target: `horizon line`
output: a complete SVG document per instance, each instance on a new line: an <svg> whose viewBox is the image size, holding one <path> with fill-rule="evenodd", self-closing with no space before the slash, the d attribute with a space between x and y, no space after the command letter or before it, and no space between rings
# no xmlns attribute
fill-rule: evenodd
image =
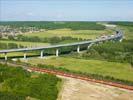
<svg viewBox="0 0 133 100"><path fill-rule="evenodd" d="M89 21L81 20L69 20L71 21L67 20L59 20L61 21L57 20L58 21L54 20L0 20L0 22L133 22L133 21L125 20L89 20L91 21L87 20Z"/></svg>

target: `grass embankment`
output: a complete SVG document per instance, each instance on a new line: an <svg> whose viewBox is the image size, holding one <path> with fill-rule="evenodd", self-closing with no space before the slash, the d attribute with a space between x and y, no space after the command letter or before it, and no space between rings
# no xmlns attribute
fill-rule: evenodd
<svg viewBox="0 0 133 100"><path fill-rule="evenodd" d="M80 72L94 74L96 74L104 76L108 76L123 80L133 81L133 77L132 79L133 73L133 69L130 64L126 63L109 62L108 61L92 60L78 59L67 57L58 57L60 58L52 57L54 58L46 59L36 59L38 58L33 59L29 59L28 62L31 64L40 64L53 65L58 68L60 67L70 70Z"/></svg>
<svg viewBox="0 0 133 100"><path fill-rule="evenodd" d="M0 63L0 73L1 71L0 78L0 100L56 100L58 96L58 90L60 86L59 85L61 84L59 84L61 80L55 76L54 75L44 74L38 74L30 73L26 71L21 68L17 68L5 65L1 65Z"/></svg>
<svg viewBox="0 0 133 100"><path fill-rule="evenodd" d="M90 39L94 39L98 36L105 34L110 34L113 32L109 30L78 30L64 29L57 29L55 30L48 30L44 32L32 33L25 33L24 36L26 36L31 37L36 36L40 38L44 38L57 37L71 37L75 38Z"/></svg>

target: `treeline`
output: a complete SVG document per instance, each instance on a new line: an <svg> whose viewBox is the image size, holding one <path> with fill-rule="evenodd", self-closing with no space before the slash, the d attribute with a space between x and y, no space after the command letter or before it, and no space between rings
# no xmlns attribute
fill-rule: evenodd
<svg viewBox="0 0 133 100"><path fill-rule="evenodd" d="M23 35L19 35L15 37L11 36L8 36L8 39L11 40L19 41L30 42L40 42L47 43L56 44L62 42L66 42L64 41L68 42L72 42L83 41L87 39L78 38L74 38L69 36L67 37L56 37L58 36L50 37L40 38L36 36L28 37Z"/></svg>
<svg viewBox="0 0 133 100"><path fill-rule="evenodd" d="M61 44L75 42L79 42L87 40L87 39L78 38L68 37L56 37L44 38L40 38L36 36L30 37L25 36L21 35L19 35L15 37L12 36L8 36L8 40L12 40L18 42L16 41L30 42L36 42L45 43L49 43L53 45L56 44ZM4 43L0 42L0 49L8 49L19 48L23 48L27 46L20 45L22 44L12 43ZM4 38L3 40L5 40Z"/></svg>
<svg viewBox="0 0 133 100"><path fill-rule="evenodd" d="M118 25L125 26L129 26L133 27L133 22L110 22L108 23Z"/></svg>
<svg viewBox="0 0 133 100"><path fill-rule="evenodd" d="M4 43L0 42L0 49L9 49L20 48L24 48L25 46L15 43Z"/></svg>
<svg viewBox="0 0 133 100"><path fill-rule="evenodd" d="M69 70L65 68L60 67L56 67L52 65L43 65L39 64L38 67L40 68L44 68L52 70L62 71L70 74L70 73L83 76L87 77L88 76L90 78L101 80L112 82L116 82L116 83L128 85L133 86L133 81L124 80L115 78L116 77L108 76L102 76L104 75L90 73L78 71Z"/></svg>
<svg viewBox="0 0 133 100"><path fill-rule="evenodd" d="M124 62L129 63L133 66L133 44L132 46L133 40L125 40L122 42L107 42L105 43L92 46L88 51L79 56L76 56L80 58L91 59L89 58L93 59L91 58L96 59L100 59L101 61L101 59L115 62L119 62L124 63Z"/></svg>
<svg viewBox="0 0 133 100"><path fill-rule="evenodd" d="M14 21L10 22L6 21L8 22L0 22L0 25L9 26L13 28L26 27L34 27L40 29L46 29L51 30L56 29L69 28L73 30L101 30L105 29L105 26L98 24L95 22L60 22L56 21L58 22L54 22L50 21L52 22L44 21Z"/></svg>
<svg viewBox="0 0 133 100"><path fill-rule="evenodd" d="M0 82L1 86L0 93L0 100L29 100L31 98L35 98L41 100L55 100L57 99L58 91L57 87L57 83L61 81L61 80L56 77L57 76L46 74L32 74L26 71L21 68L17 68L5 65L0 64Z"/></svg>

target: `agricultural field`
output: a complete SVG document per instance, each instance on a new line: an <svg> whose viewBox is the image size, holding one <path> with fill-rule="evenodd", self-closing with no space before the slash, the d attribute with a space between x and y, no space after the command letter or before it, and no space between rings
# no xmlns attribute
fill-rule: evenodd
<svg viewBox="0 0 133 100"><path fill-rule="evenodd" d="M95 39L95 38L104 34L112 34L113 31L109 30L78 30L64 29L56 29L54 30L49 30L42 32L35 33L37 32L33 33L25 33L24 36L31 37L36 36L40 38L44 38L57 37L70 37L75 38L90 39Z"/></svg>

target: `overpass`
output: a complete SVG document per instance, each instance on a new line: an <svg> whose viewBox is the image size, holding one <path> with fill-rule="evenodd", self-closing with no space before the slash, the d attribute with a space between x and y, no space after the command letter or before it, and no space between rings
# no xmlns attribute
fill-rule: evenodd
<svg viewBox="0 0 133 100"><path fill-rule="evenodd" d="M103 38L101 38L89 41L85 41L73 43L64 44L56 45L46 46L42 47L26 48L12 49L4 50L0 50L0 53L4 53L5 55L5 60L7 60L7 53L16 52L24 52L24 59L26 59L26 52L29 51L33 51L40 50L41 51L40 56L42 58L43 58L43 54L45 49L51 49L55 48L56 50L56 56L60 55L59 54L59 48L63 47L76 46L77 46L77 51L79 54L80 50L80 46L82 45L86 45L84 44L88 45L88 48L94 44L95 44L106 41L112 41L110 40L116 41L117 40L122 41L123 36L123 32L121 30L117 30L116 32L115 30L115 35L107 36Z"/></svg>

